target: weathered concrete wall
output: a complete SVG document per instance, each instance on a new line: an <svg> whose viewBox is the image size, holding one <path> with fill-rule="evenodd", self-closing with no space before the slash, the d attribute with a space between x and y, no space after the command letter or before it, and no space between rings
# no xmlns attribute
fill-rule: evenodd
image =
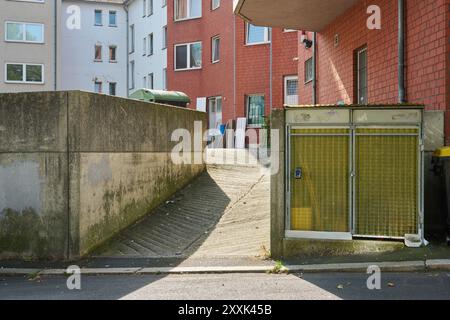
<svg viewBox="0 0 450 320"><path fill-rule="evenodd" d="M191 165L184 164L176 165L171 161L170 152L176 143L170 141L173 130L180 128L188 129L193 135L195 121L201 121L206 129L206 115L195 111L88 93L73 91L74 92L8 94L0 95L0 258L10 258L21 257L59 259L76 258L85 254L146 214L185 185L205 168L203 164Z"/></svg>
<svg viewBox="0 0 450 320"><path fill-rule="evenodd" d="M0 257L5 258L43 256L50 258L61 258L66 256L68 239L67 228L68 220L67 207L68 203L67 192L68 183L67 166L67 94L59 93L29 93L25 94L0 94Z"/></svg>

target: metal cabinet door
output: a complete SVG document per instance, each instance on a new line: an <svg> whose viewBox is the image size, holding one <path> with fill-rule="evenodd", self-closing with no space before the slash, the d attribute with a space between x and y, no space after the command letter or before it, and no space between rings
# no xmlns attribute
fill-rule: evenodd
<svg viewBox="0 0 450 320"><path fill-rule="evenodd" d="M420 173L420 130L416 128L357 128L355 134L355 159L356 173L354 190L355 194L354 230L355 236L382 238L402 238L407 234L418 234Z"/></svg>
<svg viewBox="0 0 450 320"><path fill-rule="evenodd" d="M330 233L334 233L336 238L341 238L343 232L351 238L350 229L350 184L351 134L349 128L293 128L290 132L290 138L289 183L290 195L289 204L288 230L298 236L303 237L334 238Z"/></svg>

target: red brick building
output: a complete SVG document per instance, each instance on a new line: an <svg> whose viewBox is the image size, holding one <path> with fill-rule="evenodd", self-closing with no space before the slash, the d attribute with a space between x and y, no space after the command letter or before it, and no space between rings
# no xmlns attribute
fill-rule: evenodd
<svg viewBox="0 0 450 320"><path fill-rule="evenodd" d="M234 15L232 0L202 0L170 0L168 6L168 89L182 91L189 95L192 101L190 108L203 109L204 103L210 115L210 127L216 127L218 123L224 124L239 117L249 117L249 126L260 127L260 111L269 116L271 108L282 107L285 101L285 76L297 76L298 63L296 58L298 53L297 32L284 32L283 29L255 28ZM201 42L201 64L191 60L193 56L199 56L199 46ZM298 82L294 78L288 78L290 87ZM263 108L256 107L263 103ZM189 10L184 5L191 6Z"/></svg>
<svg viewBox="0 0 450 320"><path fill-rule="evenodd" d="M431 153L445 144L450 146L450 0L341 0L315 1L303 0L236 0L235 14L251 20L255 24L304 30L306 40L313 40L315 34L317 41L306 48L300 40L298 50L299 104L395 104L401 102L425 105L424 124L425 176L425 206L427 230L445 226L443 195L440 181L431 171Z"/></svg>

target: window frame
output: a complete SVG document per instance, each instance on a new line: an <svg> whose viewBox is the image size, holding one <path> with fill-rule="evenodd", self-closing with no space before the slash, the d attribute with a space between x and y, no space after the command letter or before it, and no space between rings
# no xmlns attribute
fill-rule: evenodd
<svg viewBox="0 0 450 320"><path fill-rule="evenodd" d="M95 80L94 83L94 93L101 94L103 93L103 82L98 80ZM99 91L96 90L96 86L99 85Z"/></svg>
<svg viewBox="0 0 450 320"><path fill-rule="evenodd" d="M109 95L113 96L117 96L117 82L109 82L108 87L109 91ZM111 93L111 88L112 84L114 88L114 94Z"/></svg>
<svg viewBox="0 0 450 320"><path fill-rule="evenodd" d="M117 63L117 46L115 45L109 45L109 62L112 63ZM114 49L114 53L115 59L111 59L111 50Z"/></svg>
<svg viewBox="0 0 450 320"><path fill-rule="evenodd" d="M368 53L367 55L368 50L367 45L356 50L356 94L355 96L357 100L356 103L359 105L366 105L369 103L368 96ZM360 93L361 93L360 82L360 56L363 51L366 55L365 66L365 98L365 103L362 103Z"/></svg>
<svg viewBox="0 0 450 320"><path fill-rule="evenodd" d="M103 11L100 9L95 9L94 12L94 26L103 26ZM97 20L97 13L100 13L100 22L98 25Z"/></svg>
<svg viewBox="0 0 450 320"><path fill-rule="evenodd" d="M167 25L165 25L164 27L163 25L162 36L163 39L162 44L162 50L168 49L167 48L167 43L168 45L167 37L168 33L166 32L168 32Z"/></svg>
<svg viewBox="0 0 450 320"><path fill-rule="evenodd" d="M102 51L103 46L100 44L95 44L94 47L94 62L102 62L103 60L103 49ZM100 49L100 57L98 60L96 56L97 54L97 50L98 46Z"/></svg>
<svg viewBox="0 0 450 320"><path fill-rule="evenodd" d="M146 56L147 54L147 45L148 47L147 41L147 37L148 36L144 37L142 43L143 49L142 56Z"/></svg>
<svg viewBox="0 0 450 320"><path fill-rule="evenodd" d="M312 82L314 77L313 74L314 72L313 67L314 69L313 57L309 58L310 59L305 60L304 65L304 84L306 85ZM308 78L308 67L307 69L308 63L311 63L312 72L311 73L311 78Z"/></svg>
<svg viewBox="0 0 450 320"><path fill-rule="evenodd" d="M174 46L174 71L178 72L179 71L186 71L199 70L203 68L203 48L202 41L197 41L193 42L176 44ZM196 44L200 44L201 46L201 66L199 67L189 67L190 63L190 57L191 53L190 50L190 46ZM176 68L176 58L177 60L176 53L176 48L181 46L186 46L188 47L187 54L187 68L179 69Z"/></svg>
<svg viewBox="0 0 450 320"><path fill-rule="evenodd" d="M154 0L148 0L148 4L146 5L148 5L147 14L148 17L153 15L154 13Z"/></svg>
<svg viewBox="0 0 450 320"><path fill-rule="evenodd" d="M176 22L189 20L202 18L203 13L202 2L203 4L202 0L186 0L187 2L187 11L186 18L181 18L177 19L176 17L176 13L178 8L178 1L181 1L179 0L174 0L174 15L173 15L175 23ZM191 1L199 1L200 3L200 15L198 16L191 16Z"/></svg>
<svg viewBox="0 0 450 320"><path fill-rule="evenodd" d="M154 88L154 73L152 72L153 73L149 73L148 76L148 88L151 90L155 89Z"/></svg>
<svg viewBox="0 0 450 320"><path fill-rule="evenodd" d="M296 75L287 75L289 76L284 76L284 94L283 101L284 99L284 104L286 104L288 95L289 96L292 96L287 94L288 92L288 81L297 81L297 105L298 103L298 96L299 98L298 91L299 77Z"/></svg>
<svg viewBox="0 0 450 320"><path fill-rule="evenodd" d="M6 20L4 26L5 33L4 36L5 42L22 43L41 44L45 44L45 24L41 23L28 22L18 21L14 21ZM26 26L29 25L37 25L42 27L41 30L41 35L42 41L34 41L26 40ZM22 30L23 35L22 40L18 40L10 39L7 38L8 34L8 24L21 24Z"/></svg>
<svg viewBox="0 0 450 320"><path fill-rule="evenodd" d="M134 89L136 84L135 81L135 60L131 60L129 63L130 73L130 77L129 90L133 90Z"/></svg>
<svg viewBox="0 0 450 320"><path fill-rule="evenodd" d="M211 11L213 11L219 9L221 5L221 1L219 0L211 0ZM217 1L217 5L215 6L214 7L214 2Z"/></svg>
<svg viewBox="0 0 450 320"><path fill-rule="evenodd" d="M148 13L147 6L147 0L142 0L142 6L143 12L142 16L143 18L147 16L147 11Z"/></svg>
<svg viewBox="0 0 450 320"><path fill-rule="evenodd" d="M266 108L265 94L249 94L245 96L246 101L245 102L247 124L247 128L254 128L259 129L257 128L262 128L264 124L250 124L249 119L250 98L255 97L262 97L264 98L263 115L262 114L263 119L261 120L264 120Z"/></svg>
<svg viewBox="0 0 450 320"><path fill-rule="evenodd" d="M108 26L111 27L117 27L117 11L115 10L109 10L108 19ZM116 23L112 24L111 23L111 16L114 16L114 22Z"/></svg>
<svg viewBox="0 0 450 320"><path fill-rule="evenodd" d="M213 64L221 62L220 61L220 35L217 35L211 38L211 61ZM215 55L214 55L216 47L215 46L215 41L219 40L217 41L219 41L218 58L219 59L214 60Z"/></svg>
<svg viewBox="0 0 450 320"><path fill-rule="evenodd" d="M245 22L245 44L246 46L263 45L270 44L271 42L271 32L270 27L265 27L255 26L247 22ZM249 41L248 43L250 26L262 28L264 28L264 39L266 39L262 42L256 42L250 43Z"/></svg>
<svg viewBox="0 0 450 320"><path fill-rule="evenodd" d="M129 26L130 37L129 38L130 43L129 44L130 48L129 49L129 54L136 52L135 51L135 24L133 24Z"/></svg>
<svg viewBox="0 0 450 320"><path fill-rule="evenodd" d="M163 90L167 90L167 68L163 68L162 77L163 86Z"/></svg>
<svg viewBox="0 0 450 320"><path fill-rule="evenodd" d="M45 64L33 63L9 62L5 62L4 67L5 72L4 77L4 79L5 83L14 84L33 84L40 85L45 84ZM31 81L27 81L26 78L26 66L29 66L27 65L34 66L40 66L41 68L41 76L42 80L39 82ZM22 81L10 80L7 79L7 73L8 65L22 65Z"/></svg>
<svg viewBox="0 0 450 320"><path fill-rule="evenodd" d="M153 56L154 54L154 35L153 33L149 33L147 37L148 37L147 43L148 49L147 56Z"/></svg>

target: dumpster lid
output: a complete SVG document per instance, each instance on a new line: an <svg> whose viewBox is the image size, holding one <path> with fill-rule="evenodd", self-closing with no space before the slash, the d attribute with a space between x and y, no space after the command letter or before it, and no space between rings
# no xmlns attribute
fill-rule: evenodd
<svg viewBox="0 0 450 320"><path fill-rule="evenodd" d="M155 102L173 102L190 103L190 99L185 93L176 91L152 90L143 88L137 90L129 96L130 98L140 100Z"/></svg>
<svg viewBox="0 0 450 320"><path fill-rule="evenodd" d="M450 147L444 147L439 149L438 149L434 152L433 156L437 158L450 158Z"/></svg>

